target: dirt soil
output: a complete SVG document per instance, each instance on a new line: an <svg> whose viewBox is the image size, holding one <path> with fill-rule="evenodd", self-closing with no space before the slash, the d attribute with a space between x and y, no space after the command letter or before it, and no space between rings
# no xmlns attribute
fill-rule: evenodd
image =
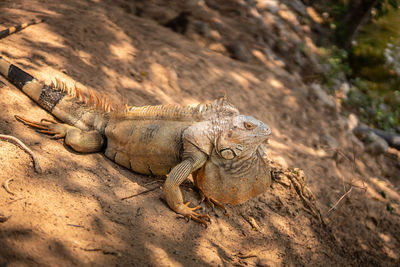
<svg viewBox="0 0 400 267"><path fill-rule="evenodd" d="M362 146L349 131L347 118L317 99L303 78L320 69L314 54L309 24L318 19L315 14L298 7L295 11L284 2L274 1L235 1L228 5L221 1L141 1L81 0L59 1L37 0L6 0L0 2L0 30L39 17L47 21L0 40L0 54L39 79L49 82L56 76L72 85L75 81L80 87L106 93L116 103L126 98L131 105L208 102L225 94L243 114L251 115L267 123L273 131L268 153L275 172L274 181L269 191L239 206L227 206L230 215L226 217L220 209L213 210L204 202L201 211L210 214L212 222L206 229L198 223L186 220L169 209L162 193L163 177L153 177L136 174L112 162L99 153L85 155L74 152L60 140L55 140L26 127L14 119L15 113L30 119L53 118L4 78L0 76L0 133L16 136L34 151L44 173L35 173L30 156L12 143L0 141L0 184L7 182L11 193L0 187L0 266L286 266L400 266L400 155L396 150L374 157L363 152ZM189 180L181 186L185 200L200 205L200 196ZM317 203L323 218L323 222L316 217L312 204ZM304 178L317 202L307 189L301 190ZM125 200L121 198L146 191L150 191Z"/></svg>

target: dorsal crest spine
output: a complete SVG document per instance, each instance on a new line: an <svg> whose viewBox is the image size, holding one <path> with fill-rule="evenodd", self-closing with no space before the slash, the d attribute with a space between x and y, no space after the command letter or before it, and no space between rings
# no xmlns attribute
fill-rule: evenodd
<svg viewBox="0 0 400 267"><path fill-rule="evenodd" d="M114 116L129 119L151 119L174 120L184 121L191 120L199 121L208 119L214 117L226 117L238 115L239 111L231 104L230 104L225 96L211 103L204 104L180 106L175 104L159 105L152 105L137 107L129 106L125 97L120 104L113 105L110 99L104 94L101 96L91 90L86 93L77 87L75 83L73 87L68 86L63 82L56 78L50 85L56 90L59 90L66 93L69 97L73 98L82 103L90 108L96 109L101 112L109 113Z"/></svg>
<svg viewBox="0 0 400 267"><path fill-rule="evenodd" d="M179 120L183 121L190 120L194 120L199 121L209 119L216 116L220 117L224 117L238 115L239 111L223 97L211 103L205 104L199 104L195 106L191 105L182 106L178 105L158 105L154 106L132 107L125 113L125 118L130 119L151 119L174 120Z"/></svg>

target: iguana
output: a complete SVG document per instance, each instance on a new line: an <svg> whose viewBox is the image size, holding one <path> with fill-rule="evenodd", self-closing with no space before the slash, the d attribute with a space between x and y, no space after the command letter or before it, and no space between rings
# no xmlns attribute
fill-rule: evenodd
<svg viewBox="0 0 400 267"><path fill-rule="evenodd" d="M105 96L101 97L90 91L86 94L76 87L69 87L64 83L57 80L46 85L0 56L0 73L43 108L64 123L60 123L44 119L39 122L32 122L18 116L16 118L28 125L37 128L39 132L52 135L56 138L64 138L66 144L76 151L84 153L104 152L105 156L117 163L138 173L149 175L168 175L164 185L165 199L171 209L180 214L206 225L210 219L208 215L195 212L199 207L190 207L188 202L184 203L179 186L192 173L195 184L199 189L202 198L225 209L222 204L238 204L266 191L270 184L270 172L264 160L265 149L264 145L268 139L271 131L267 125L251 116L241 115L238 110L224 98L217 100L212 103L193 106L164 105L133 107L127 105L113 106Z"/></svg>

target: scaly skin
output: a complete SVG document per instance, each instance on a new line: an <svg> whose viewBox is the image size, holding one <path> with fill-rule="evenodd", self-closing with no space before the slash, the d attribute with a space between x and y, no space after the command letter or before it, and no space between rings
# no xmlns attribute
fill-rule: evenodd
<svg viewBox="0 0 400 267"><path fill-rule="evenodd" d="M206 225L210 216L194 212L199 207L191 208L188 203L184 203L179 186L192 172L196 184L206 199L223 207L221 203L239 204L267 190L270 183L269 171L263 159L265 143L270 133L269 127L262 122L252 117L239 114L238 110L223 98L208 105L188 106L161 105L157 106L114 108L107 101L90 92L86 95L77 88L67 88L64 83L57 82L47 86L36 80L32 76L0 57L0 73L42 107L64 123L59 123L47 120L36 123L17 116L17 119L33 127L37 128L43 133L54 135L55 138L65 138L65 143L77 151L83 153L104 152L106 156L117 163L138 173L154 175L168 175L164 187L165 197L170 208L176 212Z"/></svg>

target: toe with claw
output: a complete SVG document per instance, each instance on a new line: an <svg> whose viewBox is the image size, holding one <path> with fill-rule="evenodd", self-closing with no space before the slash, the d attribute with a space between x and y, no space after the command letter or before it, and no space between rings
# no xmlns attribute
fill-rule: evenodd
<svg viewBox="0 0 400 267"><path fill-rule="evenodd" d="M224 215L229 216L228 212L224 205L222 204L217 200L211 197L207 197L201 189L199 189L200 194L201 198L201 202L206 201L209 206L214 210L215 205L216 206L220 208L224 211Z"/></svg>
<svg viewBox="0 0 400 267"><path fill-rule="evenodd" d="M38 132L46 134L53 135L52 138L56 139L65 137L66 133L66 128L64 124L58 123L54 121L46 119L43 119L39 122L33 122L22 117L15 115L15 118L19 121L31 127L35 128Z"/></svg>
<svg viewBox="0 0 400 267"><path fill-rule="evenodd" d="M185 203L187 204L182 204L177 208L177 212L182 215L189 219L191 219L198 222L207 227L208 223L211 219L209 215L205 214L200 214L194 211L200 208L200 206L197 206L193 208L189 207L190 202Z"/></svg>

